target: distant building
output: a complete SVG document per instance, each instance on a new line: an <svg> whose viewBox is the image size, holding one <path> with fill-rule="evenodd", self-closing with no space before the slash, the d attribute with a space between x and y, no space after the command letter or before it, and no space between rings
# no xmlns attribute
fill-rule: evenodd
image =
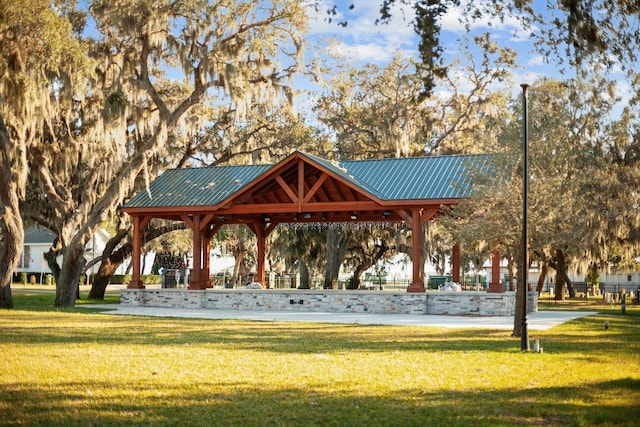
<svg viewBox="0 0 640 427"><path fill-rule="evenodd" d="M25 272L30 273L50 274L51 270L44 258L44 254L49 250L56 237L56 234L44 227L37 225L28 227L25 231L24 244L18 267L15 271L17 273ZM110 236L108 232L103 229L99 229L94 236L85 247L85 259L90 260L97 256L101 255ZM99 263L90 268L88 272L93 273L97 272Z"/></svg>

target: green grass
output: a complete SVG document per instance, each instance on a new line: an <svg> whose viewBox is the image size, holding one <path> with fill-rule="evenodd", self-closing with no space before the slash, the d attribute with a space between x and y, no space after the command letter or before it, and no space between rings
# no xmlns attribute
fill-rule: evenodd
<svg viewBox="0 0 640 427"><path fill-rule="evenodd" d="M48 311L53 310L53 306L55 299L55 286L51 285L23 285L14 283L12 286L12 296L15 308L21 309L43 311ZM80 288L81 299L76 301L76 307L85 306L81 309L75 308L66 308L56 309L59 311L66 311L70 312L77 311L86 312L92 310L85 307L97 304L120 304L120 296L119 291L106 290L104 300L91 300L87 299L90 288L89 286L84 286Z"/></svg>
<svg viewBox="0 0 640 427"><path fill-rule="evenodd" d="M543 354L519 352L519 339L510 337L508 331L411 327L232 321L116 316L86 312L86 308L54 310L52 294L23 295L20 289L13 290L16 309L0 312L0 350L5 362L0 372L0 425L141 425L168 426L177 425L390 426L500 426L504 425L611 426L638 425L640 413L640 309L630 306L625 316L610 308L598 315L577 320L544 332L531 331L531 340L540 340ZM36 298L41 300L32 308L26 304ZM605 320L609 321L609 330L602 328Z"/></svg>

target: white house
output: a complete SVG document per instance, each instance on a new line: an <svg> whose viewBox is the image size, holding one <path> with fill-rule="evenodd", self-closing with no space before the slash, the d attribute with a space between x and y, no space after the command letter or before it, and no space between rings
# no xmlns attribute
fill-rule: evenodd
<svg viewBox="0 0 640 427"><path fill-rule="evenodd" d="M47 229L38 225L28 227L25 231L24 246L20 261L16 272L39 273L38 282L42 283L42 276L51 273L49 267L44 258L44 254L49 250L56 237L54 233ZM103 229L99 229L89 243L85 246L85 257L88 261L101 254L105 247L106 243L110 237L108 232ZM95 264L87 273L94 273L98 271L99 264Z"/></svg>

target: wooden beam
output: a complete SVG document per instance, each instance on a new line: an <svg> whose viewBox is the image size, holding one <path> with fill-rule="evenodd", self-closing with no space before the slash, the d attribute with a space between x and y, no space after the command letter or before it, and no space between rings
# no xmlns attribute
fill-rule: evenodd
<svg viewBox="0 0 640 427"><path fill-rule="evenodd" d="M412 218L412 214L405 209L398 209L398 214L402 217L404 221L410 224L411 224Z"/></svg>
<svg viewBox="0 0 640 427"><path fill-rule="evenodd" d="M122 210L132 216L137 215L148 215L154 218L173 219L180 220L180 216L184 214L211 213L217 213L225 210L232 209L237 206L249 206L249 204L241 204L236 202L240 199L235 198L216 205L204 206L181 206L159 207L133 208L123 208ZM465 199L423 199L418 200L390 200L374 201L381 208L397 210L402 209L412 210L418 208L436 207L450 206L460 202ZM297 208L297 205L288 204L292 208ZM261 206L268 206L273 204L258 204ZM298 201L292 199L292 202L298 203ZM337 203L346 203L341 201L336 202ZM331 195L327 193L328 199ZM288 212L296 212L291 210Z"/></svg>
<svg viewBox="0 0 640 427"><path fill-rule="evenodd" d="M291 189L280 175L276 175L275 179L290 198L292 202L297 203L299 200L296 195ZM248 206L246 205L241 205L244 206Z"/></svg>
<svg viewBox="0 0 640 427"><path fill-rule="evenodd" d="M190 229L195 231L194 228L195 226L193 217L191 217L187 215L180 215L181 220L186 223L189 227Z"/></svg>
<svg viewBox="0 0 640 427"><path fill-rule="evenodd" d="M144 229L154 217L151 215L146 215L140 219L140 223L139 226L140 230Z"/></svg>
<svg viewBox="0 0 640 427"><path fill-rule="evenodd" d="M207 228L208 228L214 218L217 214L213 213L209 213L211 214L206 214L203 218L200 224L201 231L203 231Z"/></svg>
<svg viewBox="0 0 640 427"><path fill-rule="evenodd" d="M431 207L423 210L422 217L421 222L422 220L422 225L423 225L430 220L436 215L440 208L439 206L437 207Z"/></svg>
<svg viewBox="0 0 640 427"><path fill-rule="evenodd" d="M304 198L304 162L301 158L298 161L298 192L297 201L302 201Z"/></svg>
<svg viewBox="0 0 640 427"><path fill-rule="evenodd" d="M320 176L320 177L309 191L305 196L303 200L303 203L308 203L311 198L315 195L318 190L326 180L328 175L324 174Z"/></svg>
<svg viewBox="0 0 640 427"><path fill-rule="evenodd" d="M373 201L345 201L343 202L324 202L277 204L234 205L227 209L218 211L219 215L245 214L286 213L315 212L335 212L370 211L385 210L379 204Z"/></svg>

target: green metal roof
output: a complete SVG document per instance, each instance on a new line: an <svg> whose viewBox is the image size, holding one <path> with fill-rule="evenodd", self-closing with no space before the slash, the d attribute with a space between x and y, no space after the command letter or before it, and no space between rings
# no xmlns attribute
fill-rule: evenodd
<svg viewBox="0 0 640 427"><path fill-rule="evenodd" d="M484 169L488 168L488 155L463 155L345 161L338 164L305 153L297 152L309 161L341 178L345 181L380 200L388 201L467 198L470 194L470 186L463 181L467 170L479 168ZM218 166L206 168L171 169L166 171L151 183L148 192L143 190L125 204L125 208L181 207L196 206L214 206L229 198L260 176L271 169L276 165L247 165L245 166Z"/></svg>
<svg viewBox="0 0 640 427"><path fill-rule="evenodd" d="M247 165L243 166L219 166L204 168L169 169L149 184L149 191L141 191L125 204L125 208L148 207L213 206L225 200L243 188L261 174L273 167L273 165Z"/></svg>
<svg viewBox="0 0 640 427"><path fill-rule="evenodd" d="M382 200L414 200L437 199L454 199L470 197L470 184L466 182L467 172L473 169L487 169L489 156L485 155L456 155L454 156L437 156L406 158L360 160L342 162L342 164L355 179L371 190L372 194Z"/></svg>
<svg viewBox="0 0 640 427"><path fill-rule="evenodd" d="M379 198L381 198L376 193L375 188L368 185L369 184L356 178L346 166L345 168L345 162L339 164L305 153L301 153L302 155L315 162L327 170L332 172L336 175L341 177L348 182L366 192Z"/></svg>

